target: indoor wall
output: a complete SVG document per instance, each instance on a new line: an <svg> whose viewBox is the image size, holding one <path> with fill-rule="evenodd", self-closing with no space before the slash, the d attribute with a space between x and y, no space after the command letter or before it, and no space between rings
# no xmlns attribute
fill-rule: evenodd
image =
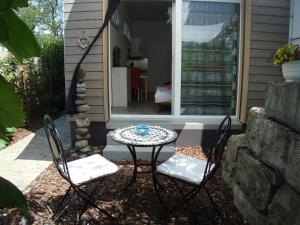
<svg viewBox="0 0 300 225"><path fill-rule="evenodd" d="M123 31L124 22L126 21L126 22L131 29L131 20L126 9L122 3L119 6L119 14L120 22L119 26L115 26L115 25L111 23L110 26L110 56L111 64L112 66L113 58L113 51L114 47L116 47L120 48L121 52L120 59L120 66L126 66L127 64L127 59L129 43L126 37L124 36Z"/></svg>
<svg viewBox="0 0 300 225"><path fill-rule="evenodd" d="M144 57L148 58L149 62L148 68L149 82L149 91L153 93L155 92L156 86L161 85L164 83L171 81L171 75L172 67L171 69L172 49L172 28L171 24L167 24L166 21L132 21L132 35L137 36L141 38L141 47Z"/></svg>

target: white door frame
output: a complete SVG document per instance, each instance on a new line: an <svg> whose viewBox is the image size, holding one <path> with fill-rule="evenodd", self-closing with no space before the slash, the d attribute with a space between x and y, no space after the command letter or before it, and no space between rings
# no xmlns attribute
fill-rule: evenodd
<svg viewBox="0 0 300 225"><path fill-rule="evenodd" d="M171 115L149 115L133 114L112 114L111 105L111 95L112 97L111 88L111 65L110 32L110 25L109 23L108 35L109 53L108 51L109 63L109 96L110 118L120 118L124 119L128 118L143 119L149 118L150 119L179 119L177 118L185 119L203 118L202 119L214 118L217 120L224 117L221 115L180 115L181 107L181 85L182 41L182 4L183 0L174 0L172 3L172 100ZM236 106L238 106L241 91L240 89L242 76L241 75L242 69L241 67L242 63L243 39L242 32L244 28L243 25L243 0L191 0L194 1L217 2L228 3L236 3L240 4L240 32L239 39L240 37L239 54L239 60L237 92ZM232 118L237 118L238 112L238 107L236 107L236 115L232 115Z"/></svg>
<svg viewBox="0 0 300 225"><path fill-rule="evenodd" d="M172 82L172 86L173 94L172 92L173 102L173 114L175 117L179 117L180 115L181 99L181 68L182 36L182 4L182 0L176 0L173 4L173 9L172 22L172 26L174 37L171 39L174 40L173 46L174 52L174 60L173 64L174 66L174 70Z"/></svg>

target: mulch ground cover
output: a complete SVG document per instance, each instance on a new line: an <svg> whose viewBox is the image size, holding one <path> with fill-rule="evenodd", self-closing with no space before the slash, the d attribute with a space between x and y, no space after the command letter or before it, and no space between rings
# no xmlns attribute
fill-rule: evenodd
<svg viewBox="0 0 300 225"><path fill-rule="evenodd" d="M24 128L18 128L16 132L12 135L10 142L10 144L13 144L27 136L33 132L28 129Z"/></svg>
<svg viewBox="0 0 300 225"><path fill-rule="evenodd" d="M193 220L190 212L184 207L162 220L164 211L158 200L153 186L151 174L139 174L135 185L125 191L121 191L126 185L128 180L131 178L133 166L130 162L118 162L119 170L117 174L107 177L105 181L99 184L99 190L95 196L98 200L98 204L118 218L118 224L139 225L159 224L174 225L200 224ZM30 210L30 215L26 224L75 224L78 218L82 204L74 192L67 201L69 207L63 207L63 211L58 219L53 222L53 213L68 187L68 183L64 181L58 173L52 164L31 184L26 193ZM211 209L207 196L203 194L194 199L191 206L201 221L206 216L212 217L213 219L201 224L217 225L221 224L236 225L245 224L241 216L234 205L230 190L226 186L219 171L208 183L207 187L224 215L226 219L221 220ZM175 204L181 199L179 194L173 188L174 186L164 177L158 179L163 187L162 192L166 203L170 207ZM94 209L90 208L84 213L80 224L105 224L103 225L116 224L102 214L97 213ZM0 220L0 224L22 224L22 217L18 210L6 210L5 222ZM206 155L201 148L178 148L177 151L200 159L205 159ZM203 207L207 208L207 214L203 214ZM187 191L190 190L185 186L181 186Z"/></svg>

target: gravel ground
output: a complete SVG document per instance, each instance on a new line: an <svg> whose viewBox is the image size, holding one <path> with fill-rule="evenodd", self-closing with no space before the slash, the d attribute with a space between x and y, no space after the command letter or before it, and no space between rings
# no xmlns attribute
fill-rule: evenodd
<svg viewBox="0 0 300 225"><path fill-rule="evenodd" d="M134 187L122 192L121 191L125 186L127 181L131 176L133 167L132 164L125 162L118 162L120 171L115 175L108 177L99 187L99 191L96 197L102 201L96 202L119 219L119 224L138 225L147 224L185 225L194 224L192 218L187 209L183 207L164 220L160 219L164 212L158 200L152 182L151 174L139 174L137 183ZM30 215L28 224L51 224L49 221L57 205L68 187L68 184L61 178L53 165L51 165L32 183L26 194L30 210ZM240 225L244 223L238 211L234 206L232 197L230 192L223 181L219 171L210 181L207 186L222 212L227 215L227 219L222 221L217 217L204 224L215 225L221 224ZM70 198L70 202L69 207L65 209L60 218L56 220L54 224L74 224L81 209L76 195L73 193ZM81 224L101 224L108 225L114 223L90 208L86 212L83 216ZM170 206L180 199L180 195L174 191L172 185L163 177L159 179L163 186L163 190L164 196ZM11 224L20 224L22 218L18 210L8 210L5 217L1 219L0 215L0 225ZM178 148L177 151L201 159L206 159L205 154L200 147L198 148ZM208 206L208 200L205 195L201 195L191 203L194 210L197 214L202 215L201 207ZM208 210L208 214L213 215L211 210ZM188 187L183 186L187 191Z"/></svg>

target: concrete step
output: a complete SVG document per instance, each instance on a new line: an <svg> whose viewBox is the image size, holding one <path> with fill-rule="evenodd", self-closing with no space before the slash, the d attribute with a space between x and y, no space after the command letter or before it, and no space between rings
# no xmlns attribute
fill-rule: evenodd
<svg viewBox="0 0 300 225"><path fill-rule="evenodd" d="M111 138L111 132L113 131L111 131L107 134L106 138L107 142L106 141L107 145L123 145L115 141ZM171 143L166 146L175 146L175 142Z"/></svg>
<svg viewBox="0 0 300 225"><path fill-rule="evenodd" d="M110 131L106 136L106 140L107 140L106 144L109 145L121 145L121 144L115 141L111 138L111 132L113 131Z"/></svg>
<svg viewBox="0 0 300 225"><path fill-rule="evenodd" d="M222 120L223 120L224 116L207 116L193 117L185 118L187 117L177 118L153 118L151 119L146 117L144 118L137 118L125 116L119 116L119 114L117 118L111 118L106 124L106 129L111 130L117 129L123 127L145 123L151 125L156 125L171 129L178 130L186 129L199 130L216 130ZM242 125L236 117L232 115L232 129L242 129Z"/></svg>
<svg viewBox="0 0 300 225"><path fill-rule="evenodd" d="M103 156L108 159L113 161L126 160L132 161L132 157L126 145L106 145L106 146L103 151ZM150 161L151 159L152 148L150 147L136 147L137 159L142 160ZM164 146L159 155L158 160L165 160L171 157L175 152L175 150L174 146Z"/></svg>

